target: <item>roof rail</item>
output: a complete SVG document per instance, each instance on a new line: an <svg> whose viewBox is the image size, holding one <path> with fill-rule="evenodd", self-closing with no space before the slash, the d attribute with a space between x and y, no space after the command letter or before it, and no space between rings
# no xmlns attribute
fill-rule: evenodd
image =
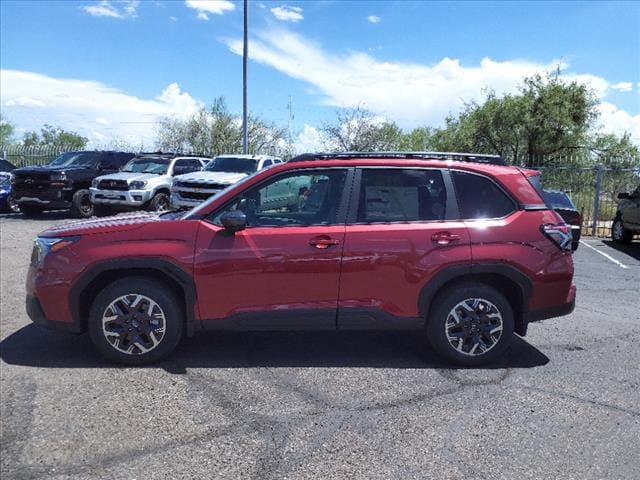
<svg viewBox="0 0 640 480"><path fill-rule="evenodd" d="M498 155L493 155L473 153L445 152L338 152L328 153L321 152L317 153L304 153L293 158L288 162L294 162L337 159L335 160L368 158L393 159L412 159L435 160L446 160L461 161L499 165L506 165L506 162Z"/></svg>

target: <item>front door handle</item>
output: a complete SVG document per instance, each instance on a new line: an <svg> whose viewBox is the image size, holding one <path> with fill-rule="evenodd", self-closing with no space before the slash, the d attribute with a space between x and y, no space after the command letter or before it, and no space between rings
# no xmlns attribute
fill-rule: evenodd
<svg viewBox="0 0 640 480"><path fill-rule="evenodd" d="M437 243L439 245L447 245L453 242L459 241L461 239L460 235L456 234L446 231L442 231L433 234L431 238L433 242Z"/></svg>
<svg viewBox="0 0 640 480"><path fill-rule="evenodd" d="M316 237L309 239L309 245L310 245L318 249L326 249L332 246L338 245L340 240L333 239L326 235Z"/></svg>

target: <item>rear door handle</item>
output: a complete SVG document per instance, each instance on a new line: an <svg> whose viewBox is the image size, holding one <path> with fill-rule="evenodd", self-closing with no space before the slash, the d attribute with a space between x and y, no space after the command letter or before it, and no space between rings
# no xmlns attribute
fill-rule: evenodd
<svg viewBox="0 0 640 480"><path fill-rule="evenodd" d="M437 243L439 245L447 245L453 242L459 241L461 239L460 235L456 234L446 231L442 231L433 234L431 238L433 242Z"/></svg>
<svg viewBox="0 0 640 480"><path fill-rule="evenodd" d="M309 239L309 245L313 246L318 249L326 249L332 246L338 245L340 240L332 239L331 237L324 235L316 237Z"/></svg>

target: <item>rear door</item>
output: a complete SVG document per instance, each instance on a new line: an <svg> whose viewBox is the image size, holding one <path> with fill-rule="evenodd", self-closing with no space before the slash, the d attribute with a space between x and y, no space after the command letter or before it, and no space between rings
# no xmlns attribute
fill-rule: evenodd
<svg viewBox="0 0 640 480"><path fill-rule="evenodd" d="M470 248L467 230L459 216L450 178L446 169L430 168L391 168L363 167L358 170L346 229L339 300L338 328L419 328L425 324L418 311L418 300L421 291L431 278L445 267L470 265Z"/></svg>
<svg viewBox="0 0 640 480"><path fill-rule="evenodd" d="M353 171L345 168L300 170L285 172L243 192L201 223L196 244L194 271L201 318L210 320L208 327L215 328L215 322L228 320L240 328L279 328L335 329L342 250L344 244L346 201ZM221 228L220 218L226 211L241 210L247 216L247 229L231 235ZM295 189L295 198L285 194L286 202L273 200L291 189ZM296 194L303 187L315 194L305 196Z"/></svg>

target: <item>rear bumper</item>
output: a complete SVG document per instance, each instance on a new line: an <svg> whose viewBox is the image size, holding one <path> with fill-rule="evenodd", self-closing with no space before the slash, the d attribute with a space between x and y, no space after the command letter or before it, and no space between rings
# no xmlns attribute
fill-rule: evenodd
<svg viewBox="0 0 640 480"><path fill-rule="evenodd" d="M77 334L81 333L82 330L77 323L56 321L51 320L47 318L37 297L30 295L26 295L26 310L29 317L34 324L40 325L48 328L54 330Z"/></svg>
<svg viewBox="0 0 640 480"><path fill-rule="evenodd" d="M536 310L529 311L528 318L528 322L534 322L567 315L574 311L575 307L576 286L572 284L567 297L566 302L560 305Z"/></svg>

